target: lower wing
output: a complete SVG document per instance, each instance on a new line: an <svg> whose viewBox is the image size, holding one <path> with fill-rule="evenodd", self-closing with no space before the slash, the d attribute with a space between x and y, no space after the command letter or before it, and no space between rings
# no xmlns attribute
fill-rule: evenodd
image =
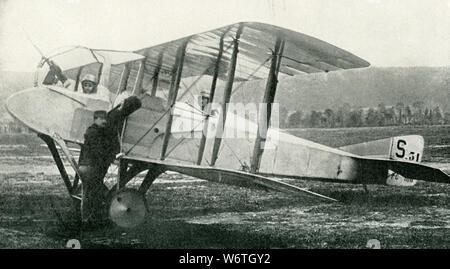
<svg viewBox="0 0 450 269"><path fill-rule="evenodd" d="M276 179L266 177L261 175L235 170L211 167L174 163L146 159L142 159L133 157L123 157L127 159L142 161L162 166L168 170L192 176L214 182L243 187L252 187L270 189L305 198L306 197L327 201L331 201L336 202L337 200L293 185L282 182Z"/></svg>

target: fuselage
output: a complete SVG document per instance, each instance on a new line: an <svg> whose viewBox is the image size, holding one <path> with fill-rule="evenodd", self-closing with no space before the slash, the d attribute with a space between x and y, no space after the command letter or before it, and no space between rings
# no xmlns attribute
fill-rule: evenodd
<svg viewBox="0 0 450 269"><path fill-rule="evenodd" d="M106 110L110 107L110 103L56 86L40 86L20 91L7 99L7 109L10 114L35 132L51 135L55 133L59 134L64 140L82 144L84 132L93 120L93 111L101 109ZM351 182L355 181L359 173L357 161L352 158L357 156L346 152L309 141L286 133L276 128L269 128L260 167L259 173L277 176L289 177L326 179L341 182ZM123 152L132 157L155 159L160 159L163 136L168 115L166 111L170 109L161 98L144 95L142 99L143 106L127 119L121 140ZM197 109L183 103L177 103L171 111L173 115L173 121L166 159L169 162L177 162L187 164L195 164L199 142L202 136L203 126L205 115ZM239 115L229 112L223 134L221 147L214 167L239 170L247 170L250 164L252 151L255 141L258 125ZM209 125L203 159L200 165L209 165L214 141L220 115L209 116Z"/></svg>
<svg viewBox="0 0 450 269"><path fill-rule="evenodd" d="M122 152L128 157L150 162L161 161L174 167L178 165L186 165L210 168L214 142L217 138L222 140L218 155L213 168L242 171L249 172L253 149L259 125L236 113L228 112L224 130L221 136L217 131L219 126L220 112L209 115L198 108L181 102L176 103L172 109L164 99L145 93L140 96L142 107L129 116L124 123L120 139ZM402 136L349 146L342 150L329 147L288 134L277 128L269 128L265 142L259 169L256 173L275 177L309 179L344 183L389 184L389 178L393 177L389 161L420 162L423 149L423 139L419 136ZM93 111L98 110L107 110L111 108L110 103L88 95L78 93L56 86L38 86L15 93L7 99L6 106L9 113L32 130L50 136L56 134L66 141L83 144L85 131L93 122ZM173 117L167 149L162 157L162 147L169 115ZM199 164L197 158L203 133L206 137L203 157ZM413 185L410 181L397 180L397 184L406 186ZM401 164L400 166L429 170L429 168ZM393 152L393 145L404 141L396 148L397 152ZM425 174L420 174L419 179L429 179ZM191 176L203 177L204 173L199 173ZM396 158L397 153L402 153L401 158Z"/></svg>

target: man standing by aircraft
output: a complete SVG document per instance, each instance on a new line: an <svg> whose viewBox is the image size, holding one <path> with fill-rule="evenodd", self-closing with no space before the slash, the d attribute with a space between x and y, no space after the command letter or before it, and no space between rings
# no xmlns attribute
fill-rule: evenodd
<svg viewBox="0 0 450 269"><path fill-rule="evenodd" d="M107 112L100 110L94 112L94 123L89 127L84 135L85 140L80 154L79 167L80 175L83 184L82 215L82 219L83 223L94 224L98 224L104 221L106 212L102 212L102 203L105 201L107 189L103 183L103 180L111 163L113 162L115 155L119 150L119 145L117 140L117 136L113 129L107 125Z"/></svg>
<svg viewBox="0 0 450 269"><path fill-rule="evenodd" d="M85 225L100 225L105 223L107 215L105 209L106 195L109 189L102 183L110 165L114 160L116 155L120 150L120 146L118 138L118 132L122 122L129 115L138 109L141 105L140 100L135 96L131 96L123 101L120 106L108 112L100 110L94 112L94 122L86 131L84 135L84 143L81 150L79 164L80 177L82 181L83 189L82 208L81 212L82 216L82 220Z"/></svg>

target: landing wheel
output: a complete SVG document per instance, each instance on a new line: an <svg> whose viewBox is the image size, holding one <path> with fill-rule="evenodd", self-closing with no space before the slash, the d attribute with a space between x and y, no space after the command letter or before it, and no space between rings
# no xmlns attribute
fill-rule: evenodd
<svg viewBox="0 0 450 269"><path fill-rule="evenodd" d="M138 191L134 189L123 189L113 196L110 203L109 212L110 219L117 225L124 228L133 228L141 224L145 219L147 212L146 200L143 194Z"/></svg>

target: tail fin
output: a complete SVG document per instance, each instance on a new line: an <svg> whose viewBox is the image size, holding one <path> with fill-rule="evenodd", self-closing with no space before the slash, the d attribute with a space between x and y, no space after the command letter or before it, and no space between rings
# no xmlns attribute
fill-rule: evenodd
<svg viewBox="0 0 450 269"><path fill-rule="evenodd" d="M385 159L409 161L410 162L421 162L424 148L424 140L422 136L416 135L409 135L405 136L400 136L377 140L345 146L338 148L344 151L361 156L368 157Z"/></svg>
<svg viewBox="0 0 450 269"><path fill-rule="evenodd" d="M361 156L372 158L380 159L399 160L407 162L420 163L422 159L424 146L424 140L422 136L416 135L409 135L405 136L399 136L357 144L340 147L339 149ZM412 186L416 184L416 180L409 179L391 170L388 170L386 184L394 186Z"/></svg>

